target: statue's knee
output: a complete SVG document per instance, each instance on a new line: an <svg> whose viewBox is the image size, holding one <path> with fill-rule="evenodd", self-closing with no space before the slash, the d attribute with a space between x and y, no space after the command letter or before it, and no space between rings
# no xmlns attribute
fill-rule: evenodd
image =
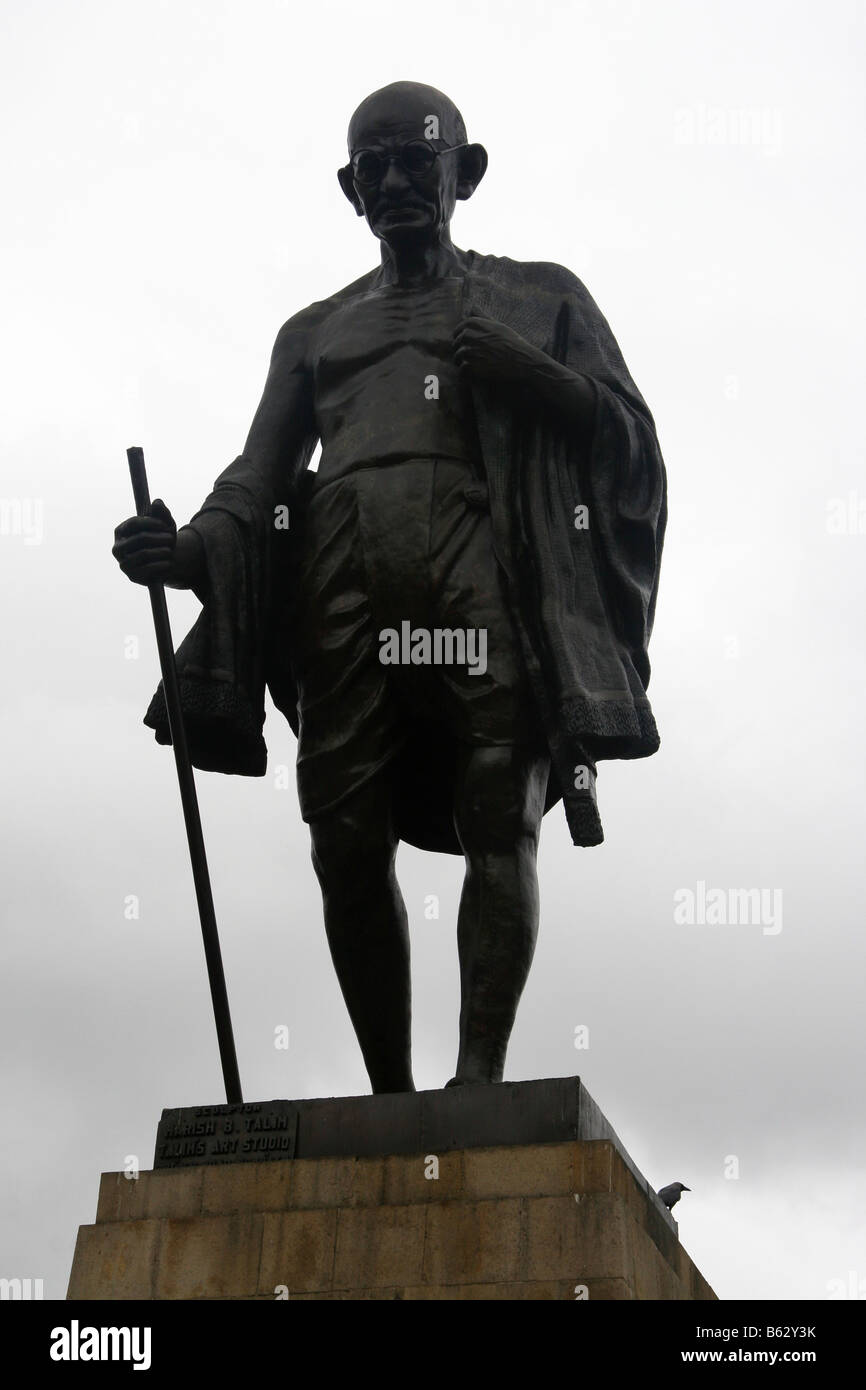
<svg viewBox="0 0 866 1390"><path fill-rule="evenodd" d="M478 749L474 752L463 779L455 812L456 828L464 851L493 852L511 850L526 842L537 840L540 815L535 796L531 796L525 768L513 749Z"/></svg>
<svg viewBox="0 0 866 1390"><path fill-rule="evenodd" d="M311 851L313 866L321 883L327 882L330 887L355 882L378 872L387 873L393 863L394 849L387 834L375 826L361 824L353 817L335 813L311 823Z"/></svg>

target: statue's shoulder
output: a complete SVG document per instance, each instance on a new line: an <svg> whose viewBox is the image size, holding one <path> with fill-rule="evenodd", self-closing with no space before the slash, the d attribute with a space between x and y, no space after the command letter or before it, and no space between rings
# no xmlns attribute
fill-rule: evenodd
<svg viewBox="0 0 866 1390"><path fill-rule="evenodd" d="M580 279L566 267L550 261L519 261L506 257L480 254L474 251L464 253L467 273L481 275L514 289L524 288L528 290L537 289L575 295L582 299L588 298L588 292Z"/></svg>
<svg viewBox="0 0 866 1390"><path fill-rule="evenodd" d="M277 339L277 345L297 342L308 338L313 335L326 319L348 299L358 295L373 287L378 281L381 272L377 269L366 274L328 297L312 303L296 313L283 324Z"/></svg>

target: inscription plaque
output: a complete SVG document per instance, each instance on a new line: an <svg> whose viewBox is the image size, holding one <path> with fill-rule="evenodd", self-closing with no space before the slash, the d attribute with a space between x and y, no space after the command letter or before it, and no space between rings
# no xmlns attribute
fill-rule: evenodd
<svg viewBox="0 0 866 1390"><path fill-rule="evenodd" d="M298 1105L285 1099L268 1102L216 1105L164 1110L158 1127L154 1168L177 1167L287 1159L295 1157L298 1117Z"/></svg>

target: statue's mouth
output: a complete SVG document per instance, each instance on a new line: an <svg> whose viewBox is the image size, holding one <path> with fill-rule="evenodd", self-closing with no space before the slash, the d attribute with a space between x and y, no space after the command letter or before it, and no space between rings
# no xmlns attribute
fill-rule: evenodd
<svg viewBox="0 0 866 1390"><path fill-rule="evenodd" d="M425 211L416 204L400 204L398 205L388 205L380 209L377 213L377 217L381 218L386 216L405 215Z"/></svg>

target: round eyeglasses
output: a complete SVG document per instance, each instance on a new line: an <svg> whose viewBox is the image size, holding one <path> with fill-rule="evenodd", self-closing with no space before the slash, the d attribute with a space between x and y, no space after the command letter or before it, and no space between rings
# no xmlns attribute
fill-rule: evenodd
<svg viewBox="0 0 866 1390"><path fill-rule="evenodd" d="M422 177L430 172L436 159L442 154L466 147L468 142L436 150L427 140L419 139L408 142L392 153L370 149L357 150L351 157L351 168L355 181L362 186L374 186L379 183L392 160L396 160L405 173L412 177Z"/></svg>

